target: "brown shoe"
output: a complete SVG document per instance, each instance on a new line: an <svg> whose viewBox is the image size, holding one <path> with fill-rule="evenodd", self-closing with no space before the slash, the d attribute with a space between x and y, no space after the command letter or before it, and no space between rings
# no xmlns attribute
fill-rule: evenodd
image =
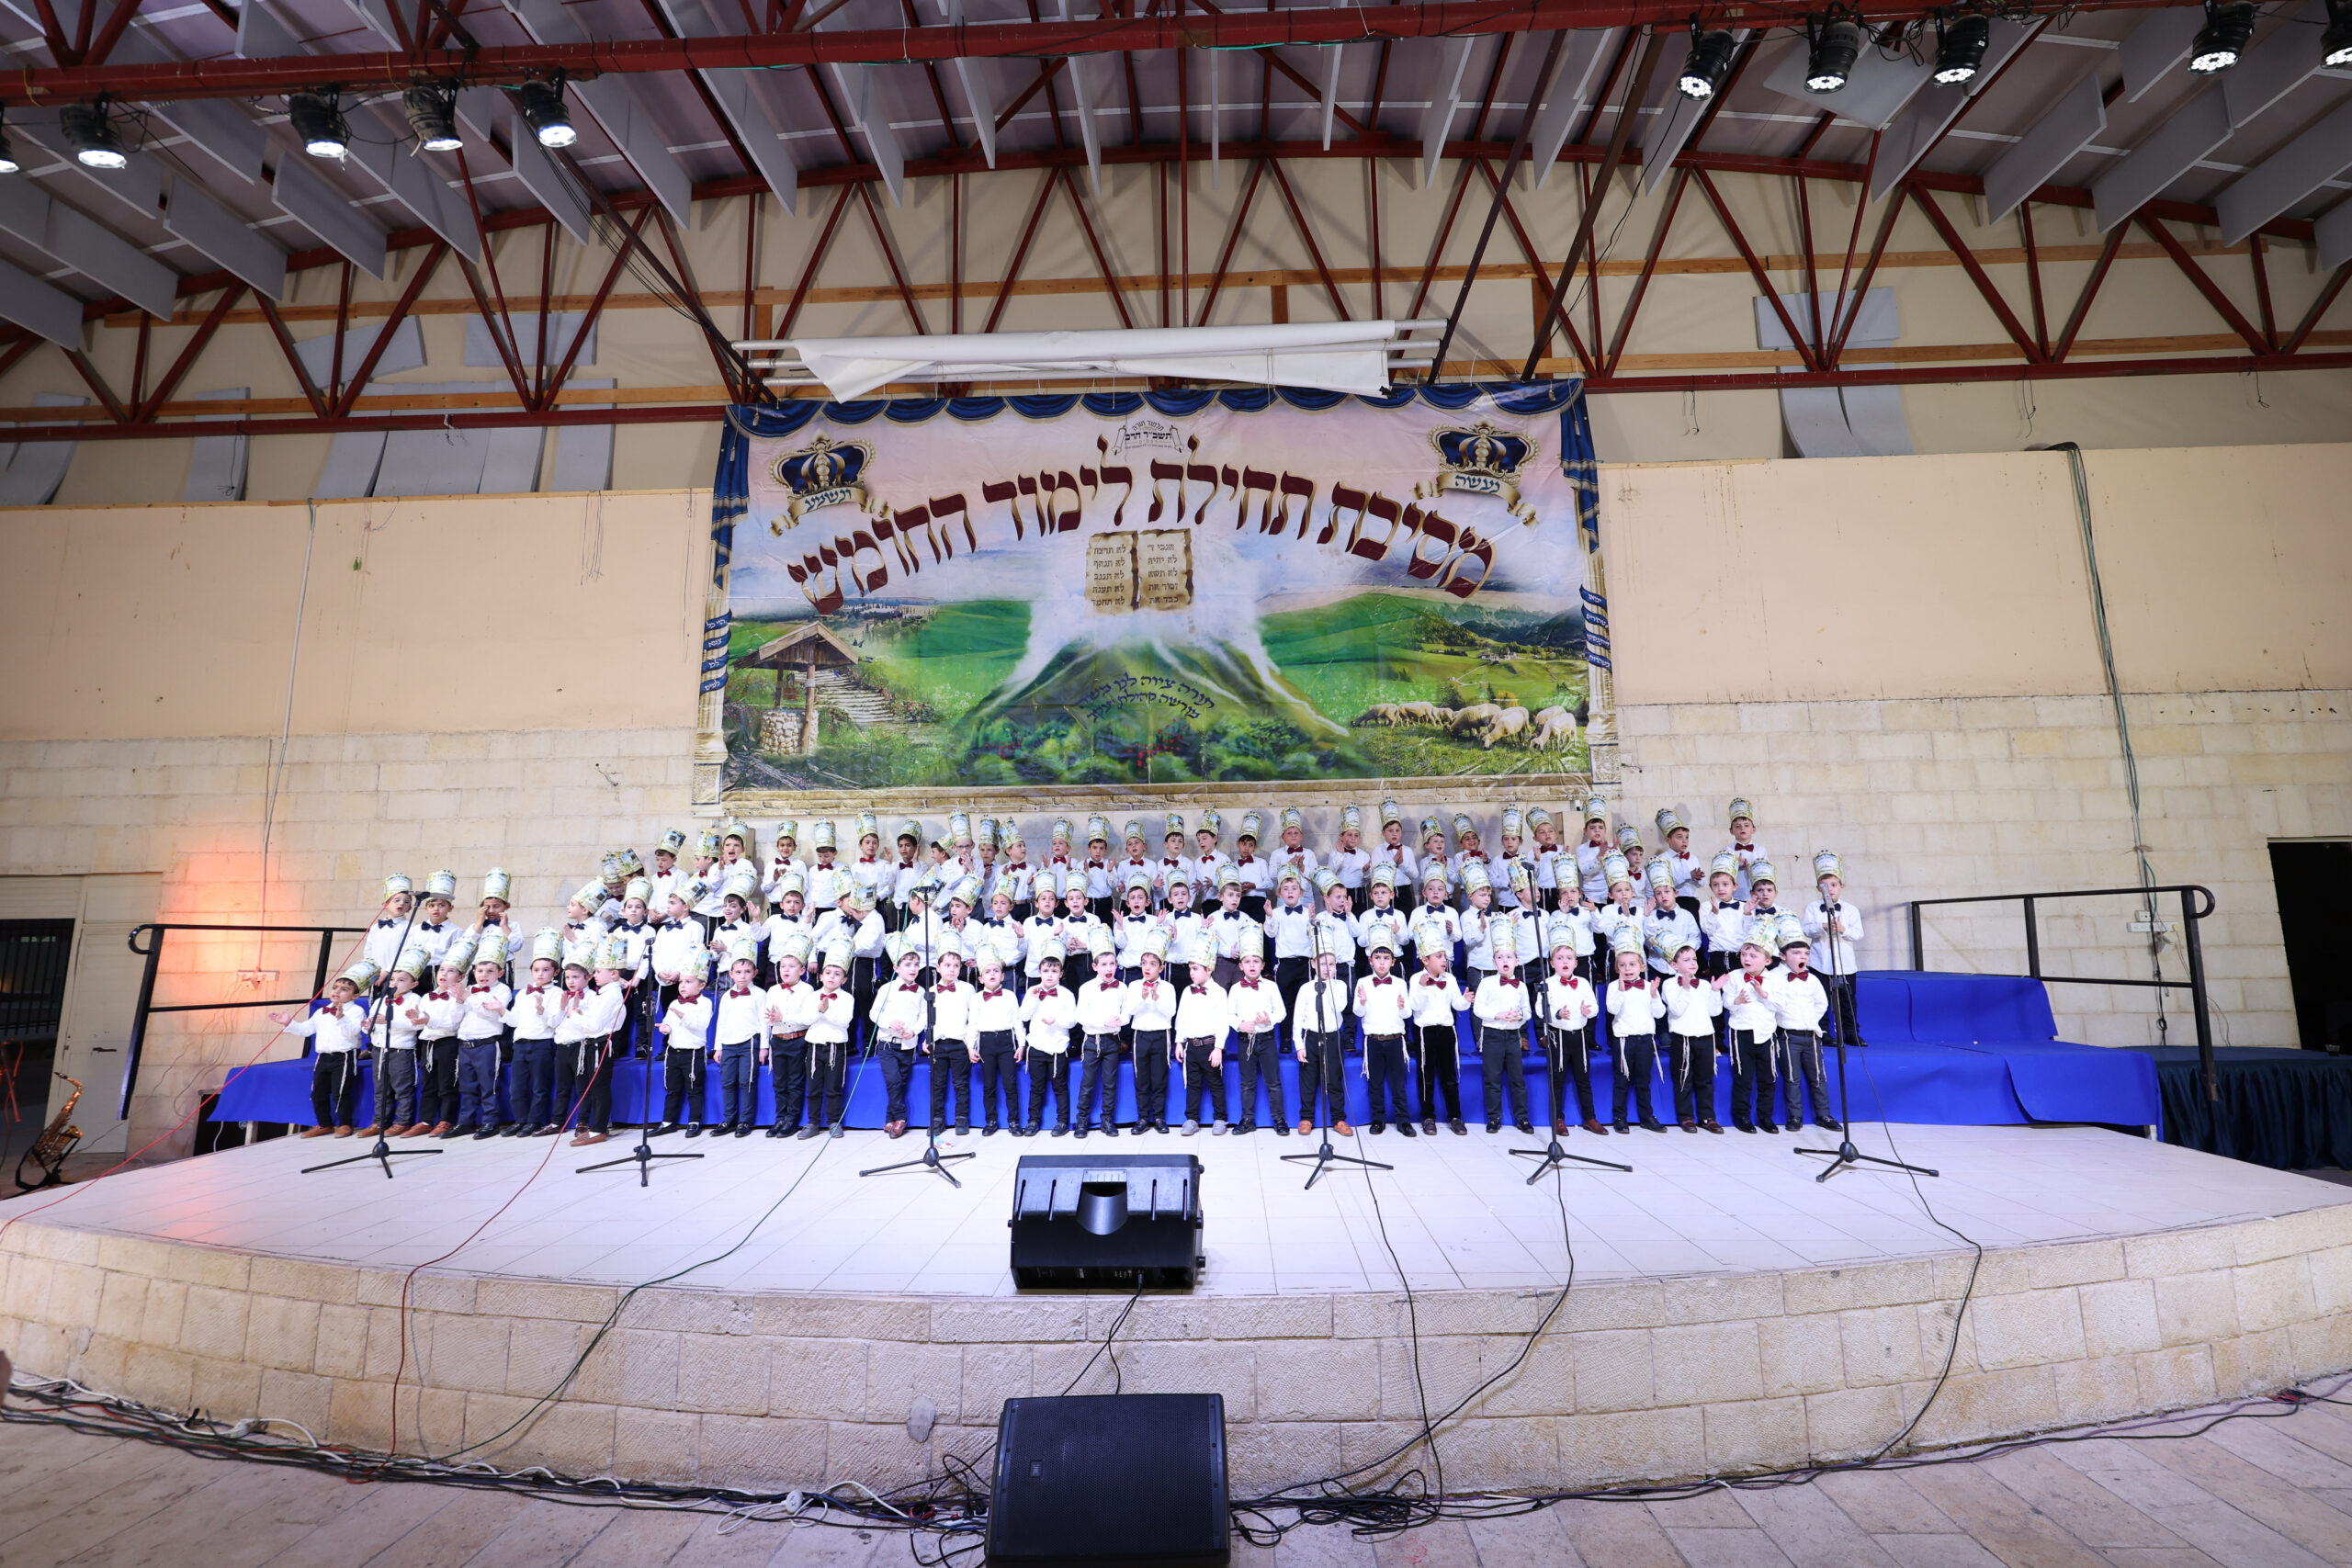
<svg viewBox="0 0 2352 1568"><path fill-rule="evenodd" d="M1596 1119L1589 1119L1580 1124L1585 1132L1595 1134L1607 1135L1608 1129Z"/></svg>
<svg viewBox="0 0 2352 1568"><path fill-rule="evenodd" d="M1312 1122L1308 1119L1302 1119L1297 1125L1296 1131L1299 1135L1304 1136L1310 1135L1314 1130Z"/></svg>
<svg viewBox="0 0 2352 1568"><path fill-rule="evenodd" d="M450 1132L453 1124L447 1121L443 1121L433 1125L429 1130L426 1135L437 1137L445 1135Z"/></svg>
<svg viewBox="0 0 2352 1568"><path fill-rule="evenodd" d="M417 1122L399 1130L394 1135L405 1138L418 1137L426 1134L430 1130L428 1125L421 1122Z"/></svg>
<svg viewBox="0 0 2352 1568"><path fill-rule="evenodd" d="M1569 1127L1564 1119L1555 1121L1553 1127L1553 1131L1555 1136L1566 1136L1569 1131Z"/></svg>
<svg viewBox="0 0 2352 1568"><path fill-rule="evenodd" d="M572 1140L573 1146L592 1146L608 1141L608 1134L592 1132L580 1134Z"/></svg>
<svg viewBox="0 0 2352 1568"><path fill-rule="evenodd" d="M1350 1137L1353 1135L1353 1129L1344 1119L1334 1122L1332 1131L1340 1136L1344 1137Z"/></svg>
<svg viewBox="0 0 2352 1568"><path fill-rule="evenodd" d="M316 1126L303 1130L298 1136L306 1139L330 1135L333 1130L322 1126Z"/></svg>
<svg viewBox="0 0 2352 1568"><path fill-rule="evenodd" d="M334 1135L338 1138L346 1138L354 1135L356 1130L353 1126L346 1124L336 1127Z"/></svg>

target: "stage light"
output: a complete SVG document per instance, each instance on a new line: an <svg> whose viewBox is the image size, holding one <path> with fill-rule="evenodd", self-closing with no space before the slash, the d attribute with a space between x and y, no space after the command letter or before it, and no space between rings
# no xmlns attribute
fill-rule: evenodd
<svg viewBox="0 0 2352 1568"><path fill-rule="evenodd" d="M2206 25L2196 37L2188 69L2194 73L2210 74L2229 69L2238 64L2255 25L2255 6L2248 0L2220 6L2209 0L2206 6Z"/></svg>
<svg viewBox="0 0 2352 1568"><path fill-rule="evenodd" d="M61 108L60 130L74 152L76 160L86 167L103 171L118 171L127 166L128 152L108 115L104 99L94 103L68 105Z"/></svg>
<svg viewBox="0 0 2352 1568"><path fill-rule="evenodd" d="M2352 0L2328 0L2329 22L2322 37L2323 66L2328 68L2352 68Z"/></svg>
<svg viewBox="0 0 2352 1568"><path fill-rule="evenodd" d="M516 91L520 109L541 146L551 149L568 148L577 141L577 133L565 108L560 78L555 84L536 80L525 82Z"/></svg>
<svg viewBox="0 0 2352 1568"><path fill-rule="evenodd" d="M1736 45L1729 31L1699 31L1694 25L1691 46L1678 84L1680 93L1694 100L1710 99L1719 89L1727 74Z"/></svg>
<svg viewBox="0 0 2352 1568"><path fill-rule="evenodd" d="M1939 18L1939 50L1933 79L1938 85L1957 85L1969 81L1977 74L1989 42L1989 19L1980 15L1968 15L1956 18L1948 25Z"/></svg>
<svg viewBox="0 0 2352 1568"><path fill-rule="evenodd" d="M429 83L413 85L404 94L404 109L411 127L423 151L449 152L458 150L463 144L456 124L454 89Z"/></svg>
<svg viewBox="0 0 2352 1568"><path fill-rule="evenodd" d="M307 153L313 157L341 161L348 155L350 138L349 128L338 106L336 91L331 88L314 92L300 92L288 95L289 119Z"/></svg>
<svg viewBox="0 0 2352 1568"><path fill-rule="evenodd" d="M1804 84L1808 92L1826 95L1844 88L1861 45L1861 30L1857 21L1838 17L1809 28L1810 39L1808 63Z"/></svg>

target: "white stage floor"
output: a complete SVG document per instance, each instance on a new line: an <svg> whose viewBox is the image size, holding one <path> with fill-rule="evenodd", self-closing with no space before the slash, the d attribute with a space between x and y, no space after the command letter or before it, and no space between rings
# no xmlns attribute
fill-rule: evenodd
<svg viewBox="0 0 2352 1568"><path fill-rule="evenodd" d="M630 1134L590 1152L548 1140L408 1142L444 1154L395 1162L396 1180L368 1164L302 1177L300 1167L357 1152L358 1140L282 1140L113 1177L74 1190L40 1224L366 1267L634 1284L737 1249L675 1281L677 1288L1011 1296L1006 1233L1014 1167L1021 1155L1195 1154L1203 1159L1207 1292L1253 1296L1396 1287L1398 1277L1373 1211L1374 1196L1405 1276L1416 1291L1557 1287L1569 1264L1553 1182L1526 1186L1523 1134L1360 1137L1344 1150L1395 1164L1393 1172L1340 1168L1305 1191L1303 1168L1280 1161L1315 1144L1262 1131L1242 1137L963 1138L942 1145L979 1155L956 1167L961 1190L920 1170L859 1179L858 1168L921 1156L923 1141L865 1132L815 1142L660 1138L655 1146L709 1157L662 1165L644 1190L632 1168L576 1175L577 1167L626 1153ZM1858 1145L1941 1169L1939 1179L1864 1169L1815 1183L1823 1162L1790 1151L1833 1142L1823 1134L1569 1136L1568 1150L1634 1164L1633 1175L1573 1167L1562 1180L1579 1282L1602 1282L1854 1265L1966 1250L1921 1210L1920 1190L1946 1223L1988 1247L2141 1235L2352 1202L2346 1188L2096 1129L1905 1125L1860 1130ZM0 1204L0 1221L56 1201L55 1192Z"/></svg>

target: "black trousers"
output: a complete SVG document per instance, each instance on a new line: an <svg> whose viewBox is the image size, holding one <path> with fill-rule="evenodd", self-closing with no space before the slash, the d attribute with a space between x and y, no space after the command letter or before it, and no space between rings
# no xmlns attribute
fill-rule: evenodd
<svg viewBox="0 0 2352 1568"><path fill-rule="evenodd" d="M1464 1121L1459 1066L1459 1035L1453 1022L1425 1025L1407 1024L1418 1066L1418 1092L1423 1121L1438 1120L1440 1100L1444 1103L1446 1122ZM1375 1113L1374 1121L1385 1120Z"/></svg>
<svg viewBox="0 0 2352 1568"><path fill-rule="evenodd" d="M512 1108L517 1122L528 1132L550 1124L561 1111L549 1112L554 1090L554 1064L558 1050L549 1037L517 1038L511 1083Z"/></svg>
<svg viewBox="0 0 2352 1568"><path fill-rule="evenodd" d="M401 1049L379 1045L376 1054L375 1124L385 1128L407 1126L415 1121L418 1083L418 1052L413 1048Z"/></svg>
<svg viewBox="0 0 2352 1568"><path fill-rule="evenodd" d="M665 1090L663 1122L667 1123L689 1122L698 1125L703 1122L704 1089L706 1060L700 1041L692 1048L670 1047L664 1053Z"/></svg>
<svg viewBox="0 0 2352 1568"><path fill-rule="evenodd" d="M855 1005L851 1032L853 1041L864 1053L870 1054L875 1045L878 1027L870 1021L873 1004L880 986L886 962L882 958L853 958L850 988Z"/></svg>
<svg viewBox="0 0 2352 1568"><path fill-rule="evenodd" d="M1281 996L1287 1001L1295 999L1301 985L1312 977L1313 970L1312 960L1305 956L1277 958L1274 962L1272 977ZM1295 1023L1286 1019L1280 1031L1288 1035L1295 1046L1296 1036Z"/></svg>
<svg viewBox="0 0 2352 1568"><path fill-rule="evenodd" d="M1081 1129L1095 1126L1099 1109L1101 1126L1116 1128L1120 1055L1118 1035L1084 1035L1080 1048L1081 1077L1078 1097L1076 1122Z"/></svg>
<svg viewBox="0 0 2352 1568"><path fill-rule="evenodd" d="M1401 1123L1413 1119L1406 1084L1411 1071L1407 1055L1405 1034L1365 1034L1364 1055L1368 1085L1368 1120L1381 1125L1392 1120ZM1426 1113L1430 1105L1428 1080L1424 1076L1419 1092ZM1458 1080L1454 1088L1455 1119L1459 1119Z"/></svg>
<svg viewBox="0 0 2352 1568"><path fill-rule="evenodd" d="M1617 1033L1614 1037L1614 1065L1616 1069L1612 1098L1612 1122L1620 1127L1626 1125L1629 1094L1641 1121L1654 1121L1653 1079L1657 1066L1657 1046L1654 1033Z"/></svg>
<svg viewBox="0 0 2352 1568"><path fill-rule="evenodd" d="M1836 1036L1850 1045L1860 1043L1856 989L1850 976L1832 974L1816 969L1814 972L1824 986L1830 1002L1829 1019Z"/></svg>
<svg viewBox="0 0 2352 1568"><path fill-rule="evenodd" d="M1203 1037L1183 1041L1183 1081L1181 1108L1182 1120L1190 1124L1204 1120L1197 1112L1204 1099L1216 1122L1222 1123L1227 1120L1227 1102L1222 1066L1211 1066L1211 1055L1217 1048L1218 1041Z"/></svg>
<svg viewBox="0 0 2352 1568"><path fill-rule="evenodd" d="M772 1080L775 1101L775 1126L786 1132L797 1132L802 1124L808 1083L808 1047L804 1034L776 1035L771 1041Z"/></svg>
<svg viewBox="0 0 2352 1568"><path fill-rule="evenodd" d="M1663 1036L1668 1048L1669 1067L1673 1079L1676 1121L1684 1123L1714 1121L1715 1045L1713 1034L1693 1036L1666 1032Z"/></svg>
<svg viewBox="0 0 2352 1568"><path fill-rule="evenodd" d="M1810 1091L1815 1121L1836 1118L1836 1110L1829 1097L1824 1057L1825 1037L1819 1032L1782 1031L1780 1036L1788 1122L1792 1127L1804 1120L1806 1091Z"/></svg>
<svg viewBox="0 0 2352 1568"><path fill-rule="evenodd" d="M1300 1122L1329 1126L1347 1121L1344 1037L1340 1032L1299 1032L1298 1049L1304 1053L1298 1080ZM1317 1121L1317 1107L1318 1093L1325 1105L1328 1121Z"/></svg>
<svg viewBox="0 0 2352 1568"><path fill-rule="evenodd" d="M455 1121L458 1105L457 1070L458 1061L458 1043L454 1036L419 1041L420 1074L418 1120L429 1127Z"/></svg>
<svg viewBox="0 0 2352 1568"><path fill-rule="evenodd" d="M902 1047L886 1039L879 1044L879 1055L886 1093L886 1122L895 1124L907 1122L910 1084L917 1052L910 1046Z"/></svg>
<svg viewBox="0 0 2352 1568"><path fill-rule="evenodd" d="M1137 1128L1167 1126L1167 1101L1173 1035L1170 1031L1137 1031L1133 1033L1136 1093L1137 1101Z"/></svg>
<svg viewBox="0 0 2352 1568"><path fill-rule="evenodd" d="M1532 1111L1528 1093L1524 1067L1525 1034L1514 1028L1484 1027L1480 1030L1486 1118L1489 1131L1498 1131L1510 1107L1510 1120L1524 1128L1532 1122Z"/></svg>
<svg viewBox="0 0 2352 1568"><path fill-rule="evenodd" d="M944 1040L933 1043L930 1077L930 1127L934 1131L944 1130L952 1097L955 1126L961 1133L970 1126L973 1065L968 1043L961 1040Z"/></svg>
<svg viewBox="0 0 2352 1568"><path fill-rule="evenodd" d="M1014 1060L1015 1036L1012 1031L984 1032L980 1036L980 1113L984 1126L993 1129L1001 1126L1023 1126L1019 1068Z"/></svg>
<svg viewBox="0 0 2352 1568"><path fill-rule="evenodd" d="M1032 1050L1028 1055L1029 1083L1028 1126L1032 1131L1041 1130L1048 1091L1056 1101L1058 1115L1057 1127L1067 1132L1071 1122L1069 1053L1052 1053Z"/></svg>
<svg viewBox="0 0 2352 1568"><path fill-rule="evenodd" d="M360 1077L356 1050L335 1052L318 1052L314 1054L311 1087L312 1103L317 1125L332 1129L354 1125Z"/></svg>
<svg viewBox="0 0 2352 1568"><path fill-rule="evenodd" d="M1733 1030L1733 1080L1731 1115L1735 1124L1742 1127L1773 1122L1775 1114L1774 1100L1777 1047L1776 1032L1769 1031L1758 1032Z"/></svg>
<svg viewBox="0 0 2352 1568"><path fill-rule="evenodd" d="M842 1122L845 1111L846 1063L852 1046L845 1040L808 1044L808 1110L812 1125L835 1126Z"/></svg>
<svg viewBox="0 0 2352 1568"><path fill-rule="evenodd" d="M581 1089L584 1086L581 1083L578 1070L579 1046L575 1042L560 1042L554 1047L550 1098L551 1111L550 1121L560 1127L569 1122Z"/></svg>
<svg viewBox="0 0 2352 1568"><path fill-rule="evenodd" d="M1286 1125L1285 1099L1280 1074L1281 1043L1278 1030L1270 1030L1253 1034L1235 1033L1234 1040L1238 1057L1240 1099L1235 1120L1236 1126L1246 1129L1255 1127L1258 1088L1261 1077L1265 1082L1271 1114L1270 1126Z"/></svg>
<svg viewBox="0 0 2352 1568"><path fill-rule="evenodd" d="M583 1130L603 1134L610 1133L612 1114L612 1075L615 1069L613 1053L616 1036L607 1036L581 1043L575 1061L575 1078L583 1084L579 1126Z"/></svg>
<svg viewBox="0 0 2352 1568"><path fill-rule="evenodd" d="M1571 1080L1576 1089L1579 1122L1598 1122L1600 1114L1593 1098L1589 1061L1589 1032L1581 1028L1572 1032L1552 1032L1547 1040L1547 1062L1552 1119L1555 1124L1566 1122L1566 1090Z"/></svg>

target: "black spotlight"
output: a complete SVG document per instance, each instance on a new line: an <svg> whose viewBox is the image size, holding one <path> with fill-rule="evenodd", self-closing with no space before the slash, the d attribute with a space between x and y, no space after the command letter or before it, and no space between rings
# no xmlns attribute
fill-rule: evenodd
<svg viewBox="0 0 2352 1568"><path fill-rule="evenodd" d="M108 114L104 98L93 103L67 105L61 109L60 129L79 163L89 168L105 171L121 170L128 164L127 150Z"/></svg>
<svg viewBox="0 0 2352 1568"><path fill-rule="evenodd" d="M2352 68L2352 0L2328 0L2329 21L2322 38L2323 65L2327 68Z"/></svg>
<svg viewBox="0 0 2352 1568"><path fill-rule="evenodd" d="M1809 26L1810 46L1804 86L1809 93L1826 94L1841 90L1847 84L1862 42L1860 24L1849 18L1836 18Z"/></svg>
<svg viewBox="0 0 2352 1568"><path fill-rule="evenodd" d="M518 107L541 146L551 149L570 148L578 138L564 104L560 80L553 83L538 80L526 81L517 90Z"/></svg>
<svg viewBox="0 0 2352 1568"><path fill-rule="evenodd" d="M1939 85L1957 85L1969 81L1977 74L1989 42L1989 19L1980 15L1965 15L1948 23L1939 18L1939 48L1933 80Z"/></svg>
<svg viewBox="0 0 2352 1568"><path fill-rule="evenodd" d="M406 117L422 151L454 152L463 145L456 125L454 89L429 83L418 83L406 90L403 102Z"/></svg>
<svg viewBox="0 0 2352 1568"><path fill-rule="evenodd" d="M340 110L335 89L330 88L293 94L288 97L289 120L307 154L322 159L344 160L349 153L350 134L348 125Z"/></svg>
<svg viewBox="0 0 2352 1568"><path fill-rule="evenodd" d="M1694 24L1690 49L1679 80L1679 89L1685 96L1698 101L1713 97L1726 77L1735 50L1734 37L1727 31L1700 31Z"/></svg>
<svg viewBox="0 0 2352 1568"><path fill-rule="evenodd" d="M2209 0L2206 6L2206 26L2197 34L2189 64L2190 72L2207 75L2229 69L2238 64L2255 25L2256 10L2250 0L2239 0L2233 4L2216 4Z"/></svg>

